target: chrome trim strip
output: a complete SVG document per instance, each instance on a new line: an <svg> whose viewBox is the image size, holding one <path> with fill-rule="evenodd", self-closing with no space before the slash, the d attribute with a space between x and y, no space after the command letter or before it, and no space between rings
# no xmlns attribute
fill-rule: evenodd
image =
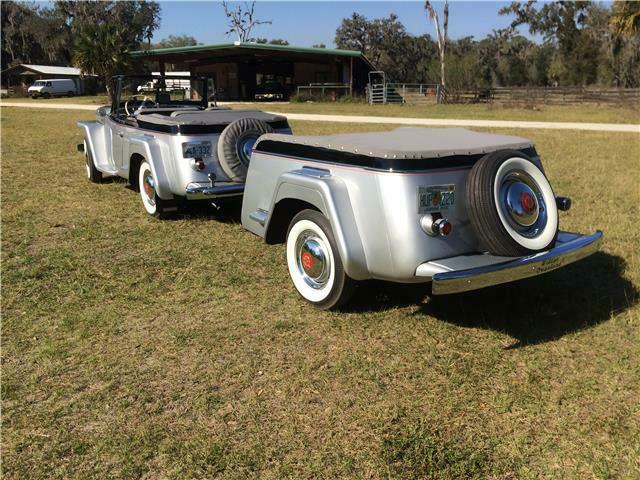
<svg viewBox="0 0 640 480"><path fill-rule="evenodd" d="M432 280L432 294L439 295L456 293L483 288L539 275L559 268L587 257L598 251L603 237L601 230L589 235L581 236L575 239L559 245L548 251L524 257L498 264L464 270L434 274Z"/></svg>
<svg viewBox="0 0 640 480"><path fill-rule="evenodd" d="M206 199L221 198L223 197L238 196L243 194L245 185L242 182L237 184L231 184L215 186L204 186L200 184L188 184L185 191L186 196L188 200Z"/></svg>

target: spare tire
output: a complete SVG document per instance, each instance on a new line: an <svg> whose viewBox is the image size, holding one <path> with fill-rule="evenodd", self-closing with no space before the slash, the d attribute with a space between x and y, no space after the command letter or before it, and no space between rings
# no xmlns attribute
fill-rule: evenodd
<svg viewBox="0 0 640 480"><path fill-rule="evenodd" d="M248 170L252 148L255 143L260 136L266 133L272 133L274 130L264 121L253 118L241 118L229 124L222 132L218 141L217 151L218 159L223 170L231 180L238 182L244 182Z"/></svg>
<svg viewBox="0 0 640 480"><path fill-rule="evenodd" d="M553 191L545 175L530 158L521 152L513 150L501 150L485 155L475 164L468 175L466 186L466 196L467 210L473 228L479 240L481 250L500 256L521 256L547 250L555 244L558 232L558 214Z"/></svg>

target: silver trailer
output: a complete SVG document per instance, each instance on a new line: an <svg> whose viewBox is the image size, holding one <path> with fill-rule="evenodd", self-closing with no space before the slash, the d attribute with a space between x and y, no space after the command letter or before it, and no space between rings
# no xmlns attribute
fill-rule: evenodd
<svg viewBox="0 0 640 480"><path fill-rule="evenodd" d="M320 136L262 135L255 145L246 181L242 210L242 226L270 243L286 243L286 257L293 284L303 298L321 308L333 308L347 302L357 281L376 279L405 283L432 282L432 294L451 294L508 282L545 273L581 259L598 251L602 232L584 235L559 231L559 211L569 210L570 199L555 195L546 177L539 157L532 142L524 138L480 133L461 129L433 129L402 127L390 132Z"/></svg>
<svg viewBox="0 0 640 480"><path fill-rule="evenodd" d="M158 217L173 214L185 200L205 200L217 202L224 198L241 196L253 145L260 135L272 132L291 133L286 117L269 114L256 110L236 110L222 109L209 106L211 81L203 77L192 77L148 76L117 76L113 82L114 100L111 106L98 109L96 121L77 122L84 131L84 142L77 147L85 156L87 178L97 183L108 177L122 177L139 190L142 203L148 214ZM174 80L189 81L191 89L178 91L171 87ZM151 84L155 91L139 92L138 87Z"/></svg>

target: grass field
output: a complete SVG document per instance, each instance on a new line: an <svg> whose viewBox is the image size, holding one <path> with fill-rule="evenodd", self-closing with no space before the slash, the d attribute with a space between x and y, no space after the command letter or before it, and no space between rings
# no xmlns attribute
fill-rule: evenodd
<svg viewBox="0 0 640 480"><path fill-rule="evenodd" d="M58 97L46 99L42 98L8 98L2 100L9 102L26 102L38 104L59 103L89 104L91 105L95 104L97 106L110 104L107 95L102 95L90 96L85 96L63 97Z"/></svg>
<svg viewBox="0 0 640 480"><path fill-rule="evenodd" d="M239 103L230 105L234 108L256 108L279 112L355 115L424 118L480 119L499 120L575 122L615 123L640 123L640 104L626 108L588 104L582 105L540 105L536 109L495 104L413 106L409 105L370 105L362 103ZM70 98L66 97L49 99L10 99L6 101L34 102L39 104L54 103L73 103L103 105L109 103L106 96L81 96Z"/></svg>
<svg viewBox="0 0 640 480"><path fill-rule="evenodd" d="M373 282L360 288L348 310L337 313L318 312L299 299L290 283L282 246L268 246L241 228L234 213L218 217L197 211L166 222L147 218L136 194L119 181L94 186L85 179L83 161L74 146L82 137L74 122L92 113L3 108L2 119L2 465L4 479L87 478L427 478L438 479L639 478L640 474L640 306L639 208L640 140L636 134L505 130L535 139L555 191L573 197L574 209L562 216L562 228L586 232L601 228L606 234L603 252L568 268L519 283L446 298L428 299L426 289ZM292 122L297 133L385 129L381 126Z"/></svg>
<svg viewBox="0 0 640 480"><path fill-rule="evenodd" d="M239 104L233 108L246 108L250 105L259 108L279 112L379 116L423 118L479 119L500 120L531 121L580 122L609 123L640 123L640 105L627 108L622 108L593 105L540 105L536 109L495 104L475 104L469 105L455 104L422 106L408 105L370 105L362 103L294 103L286 104L276 103L274 104Z"/></svg>

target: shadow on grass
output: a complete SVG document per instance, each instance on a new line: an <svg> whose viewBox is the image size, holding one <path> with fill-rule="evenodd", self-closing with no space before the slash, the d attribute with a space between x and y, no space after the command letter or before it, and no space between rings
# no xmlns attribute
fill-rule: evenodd
<svg viewBox="0 0 640 480"><path fill-rule="evenodd" d="M514 348L551 341L573 332L592 327L610 319L613 314L631 307L637 303L639 291L624 275L626 261L620 257L600 252L584 260L544 275L512 283L465 293L427 298L430 287L423 285L401 285L382 282L369 282L359 290L353 300L345 309L349 311L376 311L411 305L421 305L417 315L428 315L460 327L485 328L508 334L517 341L507 348Z"/></svg>

